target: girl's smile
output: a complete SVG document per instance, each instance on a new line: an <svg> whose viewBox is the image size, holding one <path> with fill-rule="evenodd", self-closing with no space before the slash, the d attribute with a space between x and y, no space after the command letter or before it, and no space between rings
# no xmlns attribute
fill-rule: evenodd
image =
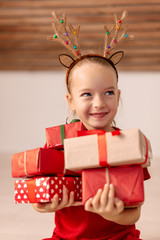
<svg viewBox="0 0 160 240"><path fill-rule="evenodd" d="M99 118L98 119L105 117L103 116L106 116L107 112L101 112L99 113L90 113L90 117L91 116L95 118Z"/></svg>
<svg viewBox="0 0 160 240"><path fill-rule="evenodd" d="M78 116L88 130L95 129L102 129L108 131L112 131L111 125L112 121L113 121L117 111L119 99L120 92L117 87L117 80L115 72L111 67L107 66L103 66L97 63L84 63L82 66L78 67L73 71L71 81L71 93L66 95L70 108L75 111Z"/></svg>

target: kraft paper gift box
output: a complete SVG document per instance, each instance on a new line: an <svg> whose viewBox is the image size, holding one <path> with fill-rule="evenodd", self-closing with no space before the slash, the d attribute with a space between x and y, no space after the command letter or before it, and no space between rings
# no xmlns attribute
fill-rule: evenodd
<svg viewBox="0 0 160 240"><path fill-rule="evenodd" d="M81 121L77 121L79 122L74 122L69 124L59 125L61 126L56 126L48 128L46 128L46 133L47 147L50 148L59 149L63 149L63 142L65 138L70 138L77 137L77 131L85 130L85 128Z"/></svg>
<svg viewBox="0 0 160 240"><path fill-rule="evenodd" d="M82 135L87 133L89 135L74 138L66 139L64 141L65 165L66 168L72 170L77 171L88 168L95 168L111 166L129 165L140 164L144 167L150 166L150 160L152 156L152 152L149 140L145 137L143 133L138 129L131 129L129 130L124 130L120 131L118 130L111 132L107 132L100 130L86 131L78 132Z"/></svg>
<svg viewBox="0 0 160 240"><path fill-rule="evenodd" d="M143 174L143 168L140 166L132 166L128 167L114 167L108 168L90 169L82 170L82 197L83 205L90 198L94 196L97 192L99 188L103 189L103 188L106 183L113 184L115 188L115 196L124 202L125 207L131 207L141 205L144 201L144 187L143 183L144 179Z"/></svg>
<svg viewBox="0 0 160 240"><path fill-rule="evenodd" d="M46 175L53 174L64 173L64 172L69 175L77 175L72 171L66 170L65 172L64 167L64 152L52 149L36 148L37 149L28 150L24 152L13 154L12 159L12 177L16 178L17 177L26 177Z"/></svg>
<svg viewBox="0 0 160 240"><path fill-rule="evenodd" d="M63 185L65 185L69 191L68 195L71 191L74 191L74 195L75 201L81 200L82 192L81 186L82 182L81 181L81 177L74 177L58 176L56 177L39 177L30 179L20 180L16 180L14 183L14 191L15 203L34 203L41 202L39 203L51 202L51 199L55 196L53 195L58 194L59 198L59 202L62 198L63 190Z"/></svg>

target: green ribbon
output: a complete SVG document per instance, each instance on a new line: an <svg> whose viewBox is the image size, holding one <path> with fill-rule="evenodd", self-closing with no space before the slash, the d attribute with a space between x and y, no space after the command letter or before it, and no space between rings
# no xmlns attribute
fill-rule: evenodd
<svg viewBox="0 0 160 240"><path fill-rule="evenodd" d="M64 125L60 125L60 129L61 139L62 145L64 145L65 133ZM81 121L78 119L73 119L70 123L73 123Z"/></svg>
<svg viewBox="0 0 160 240"><path fill-rule="evenodd" d="M73 119L70 123L79 122L81 120L77 119Z"/></svg>
<svg viewBox="0 0 160 240"><path fill-rule="evenodd" d="M65 134L64 125L60 125L60 126L61 140L63 146L64 144Z"/></svg>

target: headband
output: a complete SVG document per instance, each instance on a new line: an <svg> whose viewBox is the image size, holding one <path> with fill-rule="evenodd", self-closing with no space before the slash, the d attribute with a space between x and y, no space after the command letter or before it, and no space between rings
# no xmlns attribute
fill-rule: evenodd
<svg viewBox="0 0 160 240"><path fill-rule="evenodd" d="M92 58L102 59L111 65L111 67L115 70L117 78L117 82L118 80L118 72L115 66L121 59L123 57L124 53L123 51L120 51L115 53L111 56L111 59L110 59L110 58L106 58L100 55L96 54L89 54L81 56L81 58L77 58L75 61L73 58L73 61L69 67L68 68L66 75L66 86L68 86L68 81L71 69L79 62L87 58L87 59ZM64 55L62 54L63 55L59 55L59 61L60 61L62 65L66 67L67 66L63 64L63 59ZM65 55L65 57L68 56L70 59L70 56L68 55ZM113 59L114 58L114 64L112 60L110 60Z"/></svg>
<svg viewBox="0 0 160 240"><path fill-rule="evenodd" d="M78 25L76 29L70 24L68 25L70 32L67 30L66 21L66 16L64 13L61 19L59 18L55 12L52 12L53 17L54 19L54 23L52 23L52 24L54 31L54 35L50 35L47 40L55 41L55 40L59 42L71 52L74 56L74 58L71 56L67 54L61 54L59 55L59 59L60 63L68 69L66 76L66 83L68 87L68 80L71 69L79 62L86 58L92 58L90 57L100 58L104 60L110 64L114 69L116 73L118 80L118 73L116 68L115 65L120 62L123 57L124 53L123 51L118 51L111 55L111 51L122 41L127 38L129 39L133 39L133 35L130 35L126 33L128 28L128 25L124 23L127 17L127 11L123 11L121 18L118 19L117 15L115 14L114 16L115 20L115 24L109 29L105 24L104 29L104 51L103 55L93 54L81 55L78 39L79 37L80 25ZM124 26L124 28L121 27Z"/></svg>

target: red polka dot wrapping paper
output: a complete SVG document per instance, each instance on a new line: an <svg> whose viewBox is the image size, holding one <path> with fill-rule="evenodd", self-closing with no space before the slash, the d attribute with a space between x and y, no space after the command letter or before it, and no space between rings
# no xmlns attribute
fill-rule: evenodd
<svg viewBox="0 0 160 240"><path fill-rule="evenodd" d="M74 177L58 176L56 177L39 177L30 179L16 180L14 183L14 191L15 203L34 203L41 202L39 203L51 202L51 200L57 192L59 199L60 200L62 199L63 187L65 185L69 191L69 192L74 191L74 195L75 201L81 200L82 195L82 191L81 184L82 186L81 177Z"/></svg>

